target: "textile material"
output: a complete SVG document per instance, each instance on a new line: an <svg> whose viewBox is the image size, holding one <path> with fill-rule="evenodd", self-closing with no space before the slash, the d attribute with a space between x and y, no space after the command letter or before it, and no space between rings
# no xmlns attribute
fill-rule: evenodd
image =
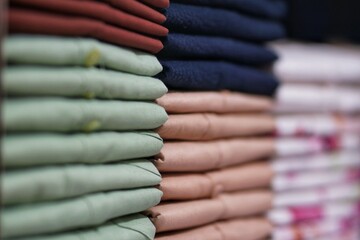
<svg viewBox="0 0 360 240"><path fill-rule="evenodd" d="M154 239L155 233L155 228L151 222L148 218L140 214L134 214L114 219L102 225L91 228L86 228L81 230L69 231L68 232L49 235L36 236L32 237L16 238L19 240L66 240L87 239L91 239L98 240L102 239L113 240L123 239L142 240L150 240Z"/></svg>
<svg viewBox="0 0 360 240"><path fill-rule="evenodd" d="M274 229L272 236L272 240L294 240L317 239L318 237L327 236L335 233L342 232L346 232L344 231L358 228L359 224L359 220L355 218L338 218L333 219L317 220L311 221L307 221L296 224L290 225L286 225L282 227L278 227Z"/></svg>
<svg viewBox="0 0 360 240"><path fill-rule="evenodd" d="M293 172L289 173L277 174L274 178L272 182L272 186L275 191L280 191L293 190L318 187L324 187L332 185L346 182L350 184L355 183L360 181L360 168L344 168L346 169L326 170L313 170L310 172Z"/></svg>
<svg viewBox="0 0 360 240"><path fill-rule="evenodd" d="M291 156L295 156L311 154L319 153L327 151L342 150L352 150L360 148L360 135L356 133L347 133L331 136L321 137L323 136L298 137L280 138L276 139L276 152L278 156L284 156L282 157Z"/></svg>
<svg viewBox="0 0 360 240"><path fill-rule="evenodd" d="M272 47L281 57L278 62L274 65L274 72L279 77L282 82L315 83L360 83L360 68L358 67L360 64L360 48L355 46L349 45L319 44L303 44L291 42L283 43L272 44Z"/></svg>
<svg viewBox="0 0 360 240"><path fill-rule="evenodd" d="M170 92L155 101L164 108L169 113L206 113L210 112L215 113L236 113L259 112L268 111L272 106L272 102L269 98L240 93L221 91L217 92Z"/></svg>
<svg viewBox="0 0 360 240"><path fill-rule="evenodd" d="M337 202L324 203L316 205L304 206L289 208L284 208L274 209L268 212L268 219L273 223L278 225L283 224L283 225L303 221L314 219L340 218L344 218L348 216L355 216L360 213L360 202L356 201L335 201Z"/></svg>
<svg viewBox="0 0 360 240"><path fill-rule="evenodd" d="M286 13L286 2L279 0L239 0L235 1L231 0L175 0L174 2L204 6L207 6L217 8L223 8L231 10L234 10L259 17L264 17L272 19L279 19L284 17Z"/></svg>
<svg viewBox="0 0 360 240"><path fill-rule="evenodd" d="M130 0L124 0L120 1L116 0L106 0L104 1L115 7L136 16L161 24L162 23L166 20L166 17L162 14L156 10L138 1ZM155 1L151 1L152 4ZM78 0L81 1L86 1L84 0Z"/></svg>
<svg viewBox="0 0 360 240"><path fill-rule="evenodd" d="M4 90L8 95L15 96L53 96L76 97L114 99L139 100L153 100L162 96L167 92L167 88L160 80L145 76L140 76L116 71L94 68L89 69L77 67L37 67L9 66L3 70L3 86Z"/></svg>
<svg viewBox="0 0 360 240"><path fill-rule="evenodd" d="M151 5L155 7L161 8L165 8L169 7L170 3L170 1L168 0L141 0L147 4Z"/></svg>
<svg viewBox="0 0 360 240"><path fill-rule="evenodd" d="M12 8L9 9L8 14L9 29L10 33L26 33L35 34L54 35L78 37L92 37L102 41L117 45L139 49L152 53L157 53L164 47L160 40L149 37L123 29L109 25L96 20L78 17L75 17L32 10L27 10L19 8Z"/></svg>
<svg viewBox="0 0 360 240"><path fill-rule="evenodd" d="M153 156L159 152L163 145L162 140L157 134L149 132L99 132L101 133L83 134L49 134L9 135L3 139L3 164L7 167L21 167L39 165L64 164L67 163L102 163Z"/></svg>
<svg viewBox="0 0 360 240"><path fill-rule="evenodd" d="M155 162L160 172L194 172L205 171L222 168L256 160L259 160L273 156L275 153L275 141L271 138L247 138L243 139L224 139L215 141L201 142L166 142Z"/></svg>
<svg viewBox="0 0 360 240"><path fill-rule="evenodd" d="M358 183L346 183L336 184L324 187L320 187L302 190L297 190L280 193L275 195L273 203L274 207L292 207L323 203L325 201L334 201L342 199L351 200L357 200L360 196L360 188Z"/></svg>
<svg viewBox="0 0 360 240"><path fill-rule="evenodd" d="M37 65L60 66L67 66L71 65L88 67L97 66L140 75L153 76L162 71L161 65L155 56L139 51L112 45L100 42L93 39L71 38L48 36L22 35L13 35L6 38L4 42L4 56L6 61L11 64L28 64Z"/></svg>
<svg viewBox="0 0 360 240"><path fill-rule="evenodd" d="M158 134L164 139L196 140L210 140L223 138L250 136L273 133L275 126L275 119L269 115L261 114L230 114L222 115L202 113L203 114L180 114L170 115L168 120L157 130Z"/></svg>
<svg viewBox="0 0 360 240"><path fill-rule="evenodd" d="M27 203L41 201L60 199L70 197L79 196L90 193L104 191L136 188L152 186L158 185L161 180L160 174L154 165L148 160L133 160L105 165L84 165L82 164L51 166L8 171L3 174L2 179L2 203L6 205L10 204Z"/></svg>
<svg viewBox="0 0 360 240"><path fill-rule="evenodd" d="M230 61L250 65L262 65L269 64L277 59L277 57L275 53L263 46L261 46L228 38L191 35L171 33L166 38L164 45L164 49L157 55L162 59L173 59L196 60L219 60Z"/></svg>
<svg viewBox="0 0 360 240"><path fill-rule="evenodd" d="M164 25L168 28L170 32L174 32L191 34L204 35L219 36L243 39L245 40L261 42L268 41L284 37L285 33L284 29L280 23L267 20L259 19L246 16L234 11L217 8L213 8L200 6L195 6L172 3L166 11L166 15L167 19Z"/></svg>
<svg viewBox="0 0 360 240"><path fill-rule="evenodd" d="M182 61L169 60L161 62L164 68L163 72L157 75L165 84L169 88L173 89L194 90L228 90L261 95L273 95L278 85L277 80L272 75L262 71L246 67L224 62L200 61Z"/></svg>
<svg viewBox="0 0 360 240"><path fill-rule="evenodd" d="M271 191L263 190L252 191L229 194L221 194L218 198L192 201L163 203L150 209L148 213L154 223L157 232L161 232L173 230L179 230L211 223L222 219L226 219L249 216L263 213L271 208L272 196L273 198Z"/></svg>
<svg viewBox="0 0 360 240"><path fill-rule="evenodd" d="M359 149L354 149L352 150L342 150L329 152L310 155L306 156L306 159L302 156L287 157L283 158L273 159L271 163L272 167L276 172L283 173L297 171L306 171L326 169L343 169L349 167L353 167L357 168L360 167L360 161L358 161L358 157L360 153ZM331 159L331 161L328 160Z"/></svg>
<svg viewBox="0 0 360 240"><path fill-rule="evenodd" d="M291 115L278 115L276 118L276 136L309 136L313 135L318 136L331 136L336 135L339 133L344 133L348 132L353 133L360 133L360 120L359 116L349 116L333 114L295 114Z"/></svg>
<svg viewBox="0 0 360 240"><path fill-rule="evenodd" d="M50 1L34 0L16 0L10 2L10 7L14 6L17 7L34 8L48 12L53 12L61 14L68 14L71 16L81 16L99 20L122 28L128 29L132 31L150 35L163 36L167 35L168 31L165 27L147 20L137 17L117 9L115 9L104 3L93 1L85 1L61 0Z"/></svg>
<svg viewBox="0 0 360 240"><path fill-rule="evenodd" d="M93 194L87 195L72 199L54 202L42 203L30 205L17 206L3 209L2 214L2 237L14 237L47 233L51 233L66 230L75 229L81 227L93 226L101 224L113 218L122 216L138 212L143 211L159 203L162 193L158 190L154 188L127 190Z"/></svg>
<svg viewBox="0 0 360 240"><path fill-rule="evenodd" d="M88 132L104 130L144 130L157 128L163 124L167 119L167 115L163 108L154 103L146 102L104 100L89 100L58 98L21 98L17 99L8 99L3 106L3 120L4 128L8 131L41 131L62 132L81 131Z"/></svg>
<svg viewBox="0 0 360 240"><path fill-rule="evenodd" d="M160 186L160 190L162 190L163 194L162 200L184 200L206 198L217 196L222 192L230 192L254 188L266 187L270 186L274 174L270 165L264 162L265 163L255 163L219 170L204 173L164 174Z"/></svg>
<svg viewBox="0 0 360 240"><path fill-rule="evenodd" d="M360 88L356 87L342 86L338 86L335 88L331 86L327 86L304 84L287 84L285 83L279 87L276 96L276 106L274 109L275 112L282 113L317 112L315 113L324 112L333 112L352 113L360 111L360 105L358 104L360 101Z"/></svg>
<svg viewBox="0 0 360 240"><path fill-rule="evenodd" d="M244 219L238 218L240 219L229 220L217 222L216 223L188 230L185 230L173 233L166 233L160 234L154 239L159 240L186 240L190 239L195 240L200 240L204 239L211 240L258 240L266 237L271 234L272 227L270 223L265 219L259 218L252 218Z"/></svg>

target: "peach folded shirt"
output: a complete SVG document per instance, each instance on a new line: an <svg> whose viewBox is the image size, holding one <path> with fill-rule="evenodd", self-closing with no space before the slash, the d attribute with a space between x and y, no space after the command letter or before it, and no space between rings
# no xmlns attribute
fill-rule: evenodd
<svg viewBox="0 0 360 240"><path fill-rule="evenodd" d="M215 223L189 230L159 234L155 239L156 240L205 240L203 239L210 240L259 240L265 238L270 235L272 230L272 226L270 222L263 218L250 218L246 219L238 218L240 219L229 220L217 222Z"/></svg>
<svg viewBox="0 0 360 240"><path fill-rule="evenodd" d="M243 165L236 167L213 171L205 173L175 174L164 174L160 186L160 188L163 192L162 200L190 200L204 198L208 198L216 196L223 192L231 192L253 188L269 187L273 178L274 173L270 164L265 162L258 163L255 163Z"/></svg>
<svg viewBox="0 0 360 240"><path fill-rule="evenodd" d="M207 112L216 113L233 113L256 112L270 111L273 106L273 101L269 98L240 93L229 92L229 91L214 92L208 91L210 92L171 92L158 99L157 98L157 103L165 108L168 113L203 113Z"/></svg>
<svg viewBox="0 0 360 240"><path fill-rule="evenodd" d="M210 140L224 138L238 137L267 134L275 132L276 124L274 117L266 114L227 114L221 115L209 113L201 113L199 114L180 114L170 115L168 121L158 129L158 134L164 139L193 140Z"/></svg>
<svg viewBox="0 0 360 240"><path fill-rule="evenodd" d="M158 232L162 232L189 228L211 223L216 221L241 217L245 217L253 215L261 214L271 209L273 196L271 190L257 190L255 191L238 192L229 194L220 194L217 198L191 201L162 203L161 204L150 209L147 213L152 220Z"/></svg>
<svg viewBox="0 0 360 240"><path fill-rule="evenodd" d="M276 151L274 138L260 137L258 138L251 138L229 139L200 142L166 142L161 152L157 157L155 163L160 172L193 172L206 171L223 168L250 161L263 159L275 155Z"/></svg>

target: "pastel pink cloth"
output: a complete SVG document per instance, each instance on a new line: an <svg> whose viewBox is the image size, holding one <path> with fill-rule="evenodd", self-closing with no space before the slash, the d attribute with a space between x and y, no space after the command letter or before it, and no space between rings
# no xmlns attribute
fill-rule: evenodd
<svg viewBox="0 0 360 240"><path fill-rule="evenodd" d="M157 98L157 103L165 108L168 113L202 113L206 112L217 113L236 113L269 111L272 107L273 103L271 99L266 97L254 96L247 94L237 93L225 91L219 92L171 92L158 99Z"/></svg>
<svg viewBox="0 0 360 240"><path fill-rule="evenodd" d="M276 116L276 134L279 136L307 136L312 135L329 136L337 134L343 132L355 132L360 133L360 116L350 116L331 114L297 114L295 115L284 115Z"/></svg>
<svg viewBox="0 0 360 240"><path fill-rule="evenodd" d="M188 230L159 234L156 236L155 240L219 240L259 240L264 238L270 235L272 230L272 226L269 221L263 218L240 218L236 219L216 222L216 223Z"/></svg>
<svg viewBox="0 0 360 240"><path fill-rule="evenodd" d="M316 44L309 44L290 42L286 43L285 42L273 44L272 46L279 56L279 60L274 65L274 73L279 77L282 82L296 82L313 83L317 82L336 83L360 83L360 47L354 45Z"/></svg>
<svg viewBox="0 0 360 240"><path fill-rule="evenodd" d="M197 114L181 114L169 115L169 118L165 124L157 130L160 136L165 139L192 140L210 140L222 138L226 138L250 136L273 133L275 126L275 120L271 115L259 114L224 114L222 115L207 113Z"/></svg>
<svg viewBox="0 0 360 240"><path fill-rule="evenodd" d="M275 144L273 138L249 138L229 139L201 142L165 142L164 146L155 163L158 168L161 172L185 172L183 171L194 172L205 171L222 168L235 165L246 162L267 158L275 154Z"/></svg>
<svg viewBox="0 0 360 240"><path fill-rule="evenodd" d="M270 165L265 162L249 164L239 166L210 172L202 173L169 174L163 174L160 188L163 192L162 200L187 200L213 197L218 195L223 192L232 192L247 189L265 187L270 186L273 175L273 171Z"/></svg>
<svg viewBox="0 0 360 240"><path fill-rule="evenodd" d="M220 194L217 198L191 201L175 202L163 203L150 209L148 213L152 220L158 232L162 232L189 228L211 223L219 220L250 216L263 213L271 208L273 196L271 191L267 190L259 190L255 191L250 191L227 194Z"/></svg>
<svg viewBox="0 0 360 240"><path fill-rule="evenodd" d="M285 83L280 86L276 94L276 103L274 106L273 111L280 113L305 113L333 112L356 113L360 112L360 88L355 86L354 87L344 86L326 86L310 84L287 84Z"/></svg>

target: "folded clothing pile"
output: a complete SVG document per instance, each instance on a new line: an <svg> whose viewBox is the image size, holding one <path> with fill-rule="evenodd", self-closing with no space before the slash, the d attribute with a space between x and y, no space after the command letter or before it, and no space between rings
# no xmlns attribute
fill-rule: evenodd
<svg viewBox="0 0 360 240"><path fill-rule="evenodd" d="M264 239L270 235L272 230L271 224L264 215L272 207L273 195L270 186L273 173L270 164L263 161L276 153L276 143L271 135L275 130L275 120L269 113L273 103L271 97L275 92L279 81L266 70L277 58L276 54L265 46L268 41L283 37L285 31L279 20L284 16L286 8L282 1L256 1L250 0L238 1L174 0L166 10L167 19L164 24L169 30L169 34L164 41L164 49L157 54L164 69L158 76L172 92L158 99L157 103L165 108L169 115L169 120L156 131L165 141L164 146L155 163L163 177L160 188L163 192L162 203L146 212L156 226L158 240L202 239L231 240L255 240Z"/></svg>
<svg viewBox="0 0 360 240"><path fill-rule="evenodd" d="M277 113L276 128L277 142L285 142L283 146L278 145L278 152L283 152L283 157L272 160L272 166L276 173L273 180L273 187L275 194L274 208L268 212L268 218L276 226L273 233L273 240L330 239L359 239L360 209L360 109L360 49L352 46L320 44L305 44L285 42L274 44L274 48L280 56L280 60L274 65L274 71L283 83L277 94L277 103L274 109Z"/></svg>
<svg viewBox="0 0 360 240"><path fill-rule="evenodd" d="M4 58L8 65L3 69L4 89L8 97L3 106L3 123L6 133L2 145L3 163L6 171L2 176L2 189L1 238L6 239L121 239L152 240L155 234L155 227L147 217L139 213L159 203L163 193L156 187L160 182L162 177L151 159L161 151L163 140L154 130L163 124L168 117L164 109L153 101L167 93L167 88L161 81L153 77L162 70L161 64L153 54L163 47L158 37L167 35L167 29L159 24L166 18L155 9L168 6L166 1L120 1L60 0L48 1L28 0L10 1L8 17L10 35L4 40Z"/></svg>

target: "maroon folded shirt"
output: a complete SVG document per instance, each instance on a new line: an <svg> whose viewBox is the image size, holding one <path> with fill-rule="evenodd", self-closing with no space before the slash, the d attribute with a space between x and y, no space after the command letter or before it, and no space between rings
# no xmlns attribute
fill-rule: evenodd
<svg viewBox="0 0 360 240"><path fill-rule="evenodd" d="M39 11L14 8L10 8L8 13L9 29L10 33L23 33L42 34L68 36L74 36L91 37L114 44L129 47L131 47L147 51L151 53L157 53L164 47L160 40L155 39L117 27L110 26L102 22L91 19L55 14L51 14Z"/></svg>
<svg viewBox="0 0 360 240"><path fill-rule="evenodd" d="M71 0L53 0L49 1L39 0L13 0L10 2L10 6L30 7L42 10L49 11L62 14L68 14L80 17L82 16L87 17L93 18L99 20L134 31L151 35L162 36L166 36L168 32L166 28L160 25L155 23L133 15L127 13L116 8L111 7L105 3L92 1L83 1L83 2Z"/></svg>
<svg viewBox="0 0 360 240"><path fill-rule="evenodd" d="M170 7L169 6L170 2L169 0L140 0L143 2L149 5L151 5L155 7L164 8Z"/></svg>
<svg viewBox="0 0 360 240"><path fill-rule="evenodd" d="M144 18L157 23L161 23L165 22L166 18L164 15L148 6L142 3L135 0L105 0L103 1L107 2L115 7L116 7L134 15ZM90 1L88 0L79 0L82 1ZM153 2L155 1L151 1L149 2Z"/></svg>

